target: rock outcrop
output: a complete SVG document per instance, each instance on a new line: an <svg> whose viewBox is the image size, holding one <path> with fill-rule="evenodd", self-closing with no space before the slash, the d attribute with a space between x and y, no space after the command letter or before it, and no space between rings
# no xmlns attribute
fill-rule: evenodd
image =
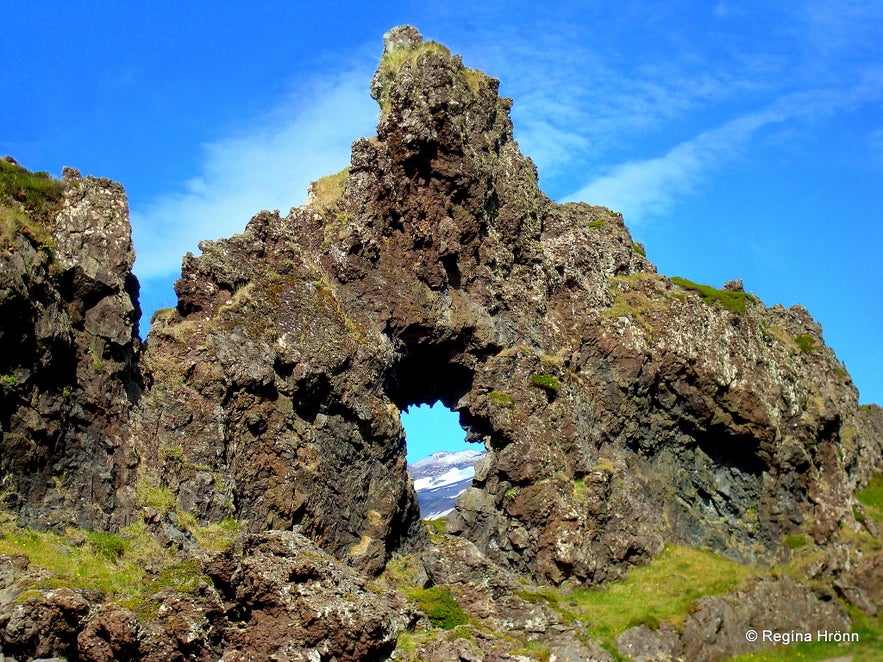
<svg viewBox="0 0 883 662"><path fill-rule="evenodd" d="M362 569L378 570L393 549L422 543L405 469L399 409L438 400L460 412L461 424L490 451L450 522L450 531L467 537L498 562L557 583L569 578L599 583L658 553L667 539L709 546L741 559L773 559L786 553L782 538L806 527L818 543L833 539L842 522L853 523L854 471L880 449L860 418L855 387L804 308L769 308L734 284L722 291L658 275L617 214L604 208L551 202L538 188L535 167L517 150L508 113L511 102L497 96L497 83L407 27L391 32L371 91L382 107L377 137L354 142L349 170L316 183L311 202L285 216L262 211L239 236L202 245L203 255L185 258L177 308L157 320L146 359L155 380L144 403L145 420L160 442L156 466L184 506L209 519L227 512L248 520L252 530L300 525L323 546Z"/></svg>
<svg viewBox="0 0 883 662"><path fill-rule="evenodd" d="M5 244L0 254L0 490L5 508L18 512L21 522L33 527L62 529L71 525L101 529L116 526L128 519L133 502L132 471L137 464L128 428L142 387L138 364L138 284L131 272L134 259L126 198L122 187L105 179L83 178L70 169L62 182L29 173L11 161L2 162L3 188L0 199Z"/></svg>
<svg viewBox="0 0 883 662"><path fill-rule="evenodd" d="M614 211L581 203L556 204L539 191L536 169L514 142L509 100L498 97L498 83L407 26L390 31L370 92L382 108L376 136L355 141L348 169L313 183L309 203L288 213L260 211L236 237L200 244L201 255L184 257L176 308L158 312L144 351L135 333L139 311L125 196L118 185L69 171L60 183L5 163L0 232L0 485L4 506L22 524L63 533L67 526L110 531L134 521L207 575L197 591L161 593L159 613L142 614L80 587L46 589L15 559L0 558L0 653L98 659L386 659L400 631L416 618L400 597L369 583L396 553L419 553L429 545L407 469L400 410L438 400L457 411L471 439L488 449L447 527L462 539L421 560L429 583L445 583L479 617L507 632L536 630L560 659L608 656L548 610L517 597L518 573L549 584L601 584L656 556L668 541L708 547L741 561L771 562L789 556L789 535L834 551L818 575L839 583L844 598L875 610L879 591L857 592L855 568L880 566L840 555L842 532L874 528L853 496L879 469L883 458L883 415L878 407L858 407L856 389L805 308L767 307L735 280L718 289L660 275ZM748 622L733 600L761 607L769 595L817 609L812 590L782 582L703 602L682 631L664 633L673 651L732 650L703 631L708 619L732 622L727 638ZM248 535L223 555L200 551L190 529L227 518L242 522ZM426 644L425 655L511 659L490 636L483 648L458 651L456 642ZM628 634L622 646L640 646L657 633Z"/></svg>

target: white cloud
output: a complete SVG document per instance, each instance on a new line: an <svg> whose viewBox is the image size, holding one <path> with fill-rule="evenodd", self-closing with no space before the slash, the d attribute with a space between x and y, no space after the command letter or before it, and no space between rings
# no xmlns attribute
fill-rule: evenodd
<svg viewBox="0 0 883 662"><path fill-rule="evenodd" d="M604 205L622 212L632 224L639 224L649 218L667 213L679 198L690 193L715 166L734 156L750 139L759 128L782 120L786 117L781 111L764 111L733 120L718 128L705 132L690 140L680 143L663 156L641 161L631 161L614 167L610 173L594 180L576 192L566 197L566 200L581 200Z"/></svg>
<svg viewBox="0 0 883 662"><path fill-rule="evenodd" d="M197 252L197 243L203 239L213 239L241 232L249 219L260 209L279 209L284 212L304 201L309 182L336 171L349 164L351 142L363 135L372 135L378 108L366 89L371 72L363 70L342 74L331 80L304 85L249 127L205 145L199 174L183 184L181 190L166 194L142 206L133 204L132 221L137 258L135 273L143 280L169 278L179 273L182 256L188 251Z"/></svg>

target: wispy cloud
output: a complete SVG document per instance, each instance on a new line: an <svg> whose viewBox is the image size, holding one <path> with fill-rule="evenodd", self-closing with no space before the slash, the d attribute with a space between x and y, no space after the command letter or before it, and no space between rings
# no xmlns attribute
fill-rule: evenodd
<svg viewBox="0 0 883 662"><path fill-rule="evenodd" d="M878 85L878 74L872 72L858 84L850 88L803 91L783 96L761 111L739 117L678 144L662 156L641 160L633 160L610 167L607 173L593 179L573 193L565 196L564 200L579 200L607 206L621 212L635 225L670 212L675 204L727 163L739 157L745 151L761 128L776 124L785 124L791 131L802 120L818 121L883 98L883 86Z"/></svg>
<svg viewBox="0 0 883 662"><path fill-rule="evenodd" d="M305 84L251 125L203 146L202 162L198 175L183 184L180 190L168 193L143 205L133 205L132 219L134 240L138 257L134 270L143 281L174 277L178 273L183 255L188 251L196 252L199 240L228 236L242 230L249 219L260 209L279 209L284 212L304 201L309 182L344 167L349 161L351 143L360 136L372 134L377 115L377 105L368 95L366 81L370 79L370 71L362 70L338 75L332 79Z"/></svg>
<svg viewBox="0 0 883 662"><path fill-rule="evenodd" d="M634 224L638 224L650 217L667 213L680 197L689 194L714 166L730 158L745 145L759 128L785 119L783 113L770 110L739 118L677 145L663 156L641 161L633 161L618 165L607 174L594 180L565 199L570 200L582 200L605 205L622 212Z"/></svg>

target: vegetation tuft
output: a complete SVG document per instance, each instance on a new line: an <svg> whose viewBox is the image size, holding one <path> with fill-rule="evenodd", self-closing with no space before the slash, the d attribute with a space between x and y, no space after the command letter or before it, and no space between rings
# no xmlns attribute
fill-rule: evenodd
<svg viewBox="0 0 883 662"><path fill-rule="evenodd" d="M526 590L522 596L531 601L543 601L567 619L581 621L586 624L589 636L603 644L609 651L616 651L615 639L623 630L638 624L657 625L665 620L679 625L699 597L706 595L719 595L733 590L744 580L754 574L752 569L725 559L712 552L671 544L663 553L648 564L631 570L625 579L597 588L577 588L568 594L555 589Z"/></svg>
<svg viewBox="0 0 883 662"><path fill-rule="evenodd" d="M877 473L872 478L864 489L859 491L855 495L859 502L863 505L866 515L874 520L879 522L883 521L883 473Z"/></svg>
<svg viewBox="0 0 883 662"><path fill-rule="evenodd" d="M801 352L808 353L819 349L814 337L808 334L803 334L795 337L794 340Z"/></svg>
<svg viewBox="0 0 883 662"><path fill-rule="evenodd" d="M311 184L310 189L311 196L308 204L321 213L323 213L335 208L342 199L344 194L344 188L350 169L346 167L338 172L321 178Z"/></svg>
<svg viewBox="0 0 883 662"><path fill-rule="evenodd" d="M707 285L698 284L692 281L679 277L673 277L669 280L675 285L688 290L698 293L705 303L709 305L713 305L717 303L727 310L734 313L744 313L748 302L753 302L757 300L753 295L739 291L735 291L719 290Z"/></svg>
<svg viewBox="0 0 883 662"><path fill-rule="evenodd" d="M507 393L500 391L492 391L487 394L488 400L496 406L510 409L515 408L514 399Z"/></svg>
<svg viewBox="0 0 883 662"><path fill-rule="evenodd" d="M452 595L449 586L437 586L425 589L417 589L412 592L412 596L420 610L425 613L434 627L449 630L466 623L469 618Z"/></svg>
<svg viewBox="0 0 883 662"><path fill-rule="evenodd" d="M18 165L4 159L0 159L0 242L3 248L11 247L16 233L27 236L33 243L51 255L55 243L46 228L52 210L62 197L64 184L43 172L33 173Z"/></svg>
<svg viewBox="0 0 883 662"><path fill-rule="evenodd" d="M546 374L533 374L531 378L531 384L536 387L543 389L550 392L555 393L561 388L561 383L559 379L552 375Z"/></svg>
<svg viewBox="0 0 883 662"><path fill-rule="evenodd" d="M429 53L438 53L450 57L450 50L442 44L430 40L422 43L412 49L399 49L384 54L379 65L379 72L383 84L378 101L381 107L381 113L385 115L390 110L391 104L389 96L393 79L400 70L407 65L412 66L417 63ZM471 86L474 82L467 80Z"/></svg>

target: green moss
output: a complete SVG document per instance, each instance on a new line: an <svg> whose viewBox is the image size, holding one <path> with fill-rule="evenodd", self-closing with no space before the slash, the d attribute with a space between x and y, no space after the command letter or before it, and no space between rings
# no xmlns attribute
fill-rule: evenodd
<svg viewBox="0 0 883 662"><path fill-rule="evenodd" d="M422 520L423 523L433 543L439 543L443 538L446 531L447 518L437 518L439 519L427 520Z"/></svg>
<svg viewBox="0 0 883 662"><path fill-rule="evenodd" d="M3 248L12 247L16 233L23 235L51 257L54 249L54 240L46 228L52 211L62 197L64 184L43 172L33 173L4 159L0 159L0 242Z"/></svg>
<svg viewBox="0 0 883 662"><path fill-rule="evenodd" d="M146 506L164 513L167 513L174 509L176 502L176 496L168 489L153 484L143 478L137 482L136 491L136 506L142 507Z"/></svg>
<svg viewBox="0 0 883 662"><path fill-rule="evenodd" d="M184 463L184 455L183 448L179 446L161 446L159 452L162 459L170 463L180 465Z"/></svg>
<svg viewBox="0 0 883 662"><path fill-rule="evenodd" d="M803 334L795 337L794 341L802 352L807 353L819 349L814 337L808 334Z"/></svg>
<svg viewBox="0 0 883 662"><path fill-rule="evenodd" d="M883 473L876 473L863 490L858 491L855 495L858 500L863 506L867 515L876 521L883 521Z"/></svg>
<svg viewBox="0 0 883 662"><path fill-rule="evenodd" d="M692 281L679 277L674 277L669 280L675 285L694 292L698 293L705 303L709 305L719 304L728 311L735 313L744 313L748 302L753 302L757 300L753 295L744 292L736 291L719 290L707 285L698 284Z"/></svg>
<svg viewBox="0 0 883 662"><path fill-rule="evenodd" d="M498 406L511 409L515 407L513 398L507 393L500 391L492 391L487 394L488 401Z"/></svg>
<svg viewBox="0 0 883 662"><path fill-rule="evenodd" d="M531 378L531 385L554 393L558 391L562 387L560 380L553 375L545 374L533 374Z"/></svg>
<svg viewBox="0 0 883 662"><path fill-rule="evenodd" d="M452 595L449 586L438 586L425 589L417 589L410 593L418 608L424 613L435 627L446 630L450 630L467 622L469 618Z"/></svg>
<svg viewBox="0 0 883 662"><path fill-rule="evenodd" d="M790 549L794 550L808 545L809 541L805 535L797 533L793 533L786 536L785 535L784 542Z"/></svg>

